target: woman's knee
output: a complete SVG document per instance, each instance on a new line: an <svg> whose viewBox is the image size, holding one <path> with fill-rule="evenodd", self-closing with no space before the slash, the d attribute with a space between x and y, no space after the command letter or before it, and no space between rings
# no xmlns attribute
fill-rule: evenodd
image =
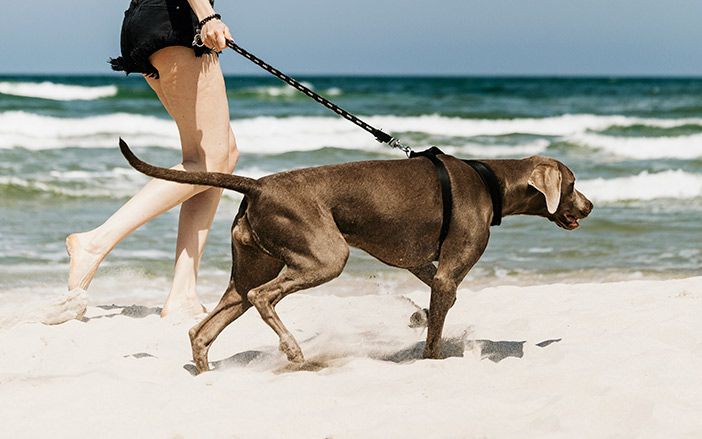
<svg viewBox="0 0 702 439"><path fill-rule="evenodd" d="M205 145L199 148L188 148L183 155L183 165L187 170L192 172L199 171L232 173L238 161L239 153L235 143L230 141L226 148L220 147L208 147Z"/></svg>
<svg viewBox="0 0 702 439"><path fill-rule="evenodd" d="M204 157L204 163L207 171L214 172L233 173L239 158L239 153L236 142L233 136L230 135L225 149L221 147L206 149Z"/></svg>
<svg viewBox="0 0 702 439"><path fill-rule="evenodd" d="M229 160L226 148L218 147L203 145L195 147L185 147L184 144L182 159L182 163L186 171L195 172L199 172L203 171L212 172L227 172L229 164Z"/></svg>

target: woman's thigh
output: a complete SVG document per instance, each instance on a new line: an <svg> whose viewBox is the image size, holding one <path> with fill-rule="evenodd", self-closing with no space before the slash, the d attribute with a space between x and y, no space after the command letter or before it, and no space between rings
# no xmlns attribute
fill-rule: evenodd
<svg viewBox="0 0 702 439"><path fill-rule="evenodd" d="M161 85L160 84L159 79L144 75L144 78L149 85L156 94L162 104L170 116L173 117L168 103L161 89Z"/></svg>
<svg viewBox="0 0 702 439"><path fill-rule="evenodd" d="M202 163L206 164L208 170L221 171L227 168L229 149L229 138L230 128L228 103L223 75L217 57L209 56L195 57L193 49L177 46L160 49L149 58L159 72L159 79L146 78L167 110L178 126L183 150L183 161Z"/></svg>

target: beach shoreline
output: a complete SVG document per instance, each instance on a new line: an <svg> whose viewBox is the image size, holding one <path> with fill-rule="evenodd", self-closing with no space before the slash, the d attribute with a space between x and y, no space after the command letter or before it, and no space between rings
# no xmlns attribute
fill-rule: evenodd
<svg viewBox="0 0 702 439"><path fill-rule="evenodd" d="M277 338L252 310L223 332L209 353L216 371L193 377L187 330L196 320L159 319L155 308L130 304L90 306L85 321L73 321L58 326L24 323L0 329L0 420L8 437L80 436L123 437L411 437L699 437L702 433L699 417L702 353L699 316L702 312L702 276L682 279L492 287L459 290L457 303L449 313L444 336L446 360L419 360L425 329L408 327L410 313L429 304L428 289L419 287L402 294L340 296L318 292L293 294L278 306L280 316L299 340L308 361L303 371L293 371L277 349Z"/></svg>

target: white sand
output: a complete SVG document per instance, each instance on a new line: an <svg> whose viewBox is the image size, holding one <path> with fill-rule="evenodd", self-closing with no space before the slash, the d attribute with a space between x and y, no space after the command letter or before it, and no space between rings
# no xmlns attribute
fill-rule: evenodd
<svg viewBox="0 0 702 439"><path fill-rule="evenodd" d="M188 372L190 357L187 329L194 323L163 320L153 313L142 319L120 315L121 309L88 308L87 322L74 321L56 327L27 322L0 329L0 437L27 437L270 438L465 438L546 437L561 438L702 437L702 277L679 280L489 288L478 291L461 290L447 322L445 344L452 357L438 361L416 360L425 331L407 327L414 305L400 296L339 297L320 294L325 288L287 298L278 306L282 319L295 332L313 371L288 371L273 333L252 310L227 329L212 348L210 358L220 369L195 377ZM406 295L423 307L428 303L428 292L418 290ZM547 340L561 340L542 347L536 345Z"/></svg>

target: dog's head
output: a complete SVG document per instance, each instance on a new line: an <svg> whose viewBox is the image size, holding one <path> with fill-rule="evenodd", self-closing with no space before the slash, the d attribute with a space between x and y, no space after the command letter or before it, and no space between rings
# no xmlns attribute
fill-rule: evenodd
<svg viewBox="0 0 702 439"><path fill-rule="evenodd" d="M543 157L539 157L534 160L535 165L528 179L528 185L531 190L539 191L535 195L535 201L539 214L554 222L563 229L570 230L576 229L579 225L579 220L588 216L593 208L593 204L581 193L575 187L575 176L569 168L557 160Z"/></svg>

